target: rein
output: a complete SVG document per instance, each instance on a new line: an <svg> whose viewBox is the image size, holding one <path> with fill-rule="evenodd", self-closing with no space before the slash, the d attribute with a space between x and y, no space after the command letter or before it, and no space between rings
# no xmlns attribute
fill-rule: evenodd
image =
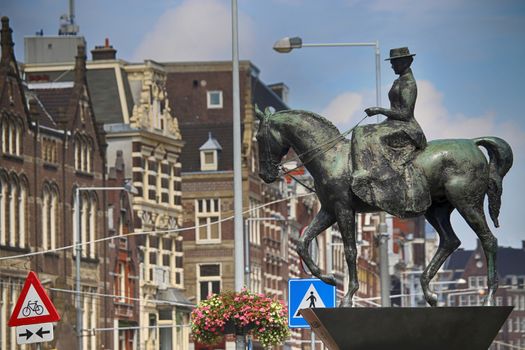
<svg viewBox="0 0 525 350"><path fill-rule="evenodd" d="M293 175L290 173L295 170L306 165L318 156L325 153L331 149L353 131L361 122L367 118L365 115L360 121L355 124L352 128L348 130L334 138L314 148L308 150L296 156L291 159L274 164L279 170L279 176L283 176L287 175L296 181L311 192L315 192L316 191L299 180ZM309 153L313 152L310 156L293 168L288 170L283 166L286 164L295 161L300 161L302 156L309 154ZM267 140L267 150L269 150L269 142L268 138L269 130L269 121L268 121L265 128L265 133L267 133L267 137L264 138Z"/></svg>

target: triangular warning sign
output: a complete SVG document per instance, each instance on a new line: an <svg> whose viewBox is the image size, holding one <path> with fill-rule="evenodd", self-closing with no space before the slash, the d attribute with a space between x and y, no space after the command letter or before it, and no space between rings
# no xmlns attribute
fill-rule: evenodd
<svg viewBox="0 0 525 350"><path fill-rule="evenodd" d="M300 303L293 315L294 318L302 318L299 311L306 308L324 308L326 307L320 296L313 283L312 283L307 290Z"/></svg>
<svg viewBox="0 0 525 350"><path fill-rule="evenodd" d="M56 309L42 286L36 274L30 270L15 307L8 323L11 327L16 326L54 322L61 320Z"/></svg>

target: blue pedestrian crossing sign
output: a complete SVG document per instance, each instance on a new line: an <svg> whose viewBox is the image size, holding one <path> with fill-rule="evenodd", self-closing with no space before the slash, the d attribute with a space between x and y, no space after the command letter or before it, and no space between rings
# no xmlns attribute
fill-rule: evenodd
<svg viewBox="0 0 525 350"><path fill-rule="evenodd" d="M288 289L289 293L288 298L288 324L290 328L310 328L309 324L306 321L300 314L299 311L304 308L320 308L335 307L336 299L336 287L329 285L318 279L290 279L288 282Z"/></svg>

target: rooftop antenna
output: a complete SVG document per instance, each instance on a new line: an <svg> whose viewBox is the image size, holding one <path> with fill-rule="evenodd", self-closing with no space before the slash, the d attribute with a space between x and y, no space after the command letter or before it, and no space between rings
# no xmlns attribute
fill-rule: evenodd
<svg viewBox="0 0 525 350"><path fill-rule="evenodd" d="M69 14L64 14L60 16L60 22L59 35L67 35L76 36L79 31L79 26L75 24L75 5L74 0L69 0Z"/></svg>

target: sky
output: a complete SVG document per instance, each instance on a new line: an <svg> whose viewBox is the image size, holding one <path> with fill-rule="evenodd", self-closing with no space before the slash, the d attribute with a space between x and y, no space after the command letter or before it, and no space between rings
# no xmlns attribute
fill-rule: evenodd
<svg viewBox="0 0 525 350"><path fill-rule="evenodd" d="M522 106L525 101L525 67L521 62L525 57L525 2L521 0L239 0L239 42L240 58L250 60L261 70L260 77L266 83L284 82L290 89L288 105L292 108L310 110L328 118L343 131L350 128L363 117L365 108L376 105L374 48L369 47L304 48L280 55L271 49L276 40L285 37L301 36L304 43L379 42L381 53L381 82L382 106L389 106L387 94L395 77L386 59L391 48L406 46L416 55L412 68L418 85L418 96L415 115L429 139L448 138L469 138L489 135L502 137L512 146L514 153L514 166L504 179L500 227L495 229L489 219L489 225L502 246L520 247L525 237L522 203L525 185L525 117ZM231 3L227 0L110 0L77 0L75 12L80 31L86 38L89 49L103 44L106 36L117 50L118 57L131 62L153 59L159 61L198 61L231 59ZM0 15L10 17L14 35L17 60L24 62L23 38L42 29L45 35L57 35L60 15L67 12L68 0L0 0ZM453 213L453 225L466 250L476 245L475 235L458 215Z"/></svg>

